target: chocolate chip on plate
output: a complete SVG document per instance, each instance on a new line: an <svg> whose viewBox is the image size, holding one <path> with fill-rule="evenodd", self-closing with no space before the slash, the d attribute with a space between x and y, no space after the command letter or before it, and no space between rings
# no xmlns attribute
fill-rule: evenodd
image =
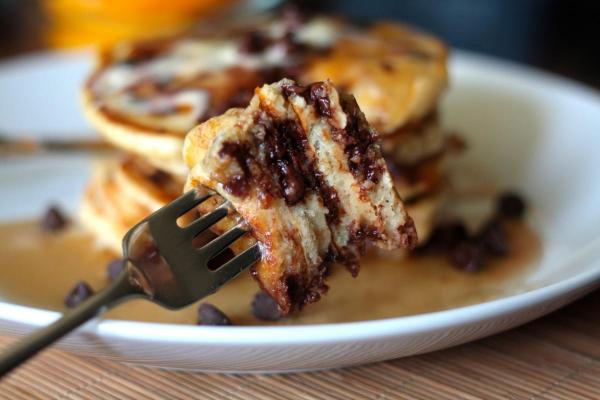
<svg viewBox="0 0 600 400"><path fill-rule="evenodd" d="M456 246L464 241L468 238L468 232L464 224L460 221L453 221L438 225L433 231L427 241L422 247L423 251L434 253L445 253L452 250Z"/></svg>
<svg viewBox="0 0 600 400"><path fill-rule="evenodd" d="M526 207L525 202L521 196L513 192L505 192L498 197L497 204L497 212L500 216L508 218L520 218L524 215Z"/></svg>
<svg viewBox="0 0 600 400"><path fill-rule="evenodd" d="M115 259L107 264L106 270L108 281L112 281L117 278L117 277L121 272L124 268L125 264L125 260L121 259Z"/></svg>
<svg viewBox="0 0 600 400"><path fill-rule="evenodd" d="M467 272L477 272L483 267L485 259L484 258L484 252L481 246L474 242L470 241L464 241L458 245L450 252L449 259L452 265Z"/></svg>
<svg viewBox="0 0 600 400"><path fill-rule="evenodd" d="M266 292L262 292L262 291L256 294L252 302L252 312L256 318L263 320L270 321L275 321L283 317L283 315L277 303Z"/></svg>
<svg viewBox="0 0 600 400"><path fill-rule="evenodd" d="M83 281L79 281L68 294L65 300L65 305L70 308L76 307L94 294L93 289L89 285L89 284Z"/></svg>
<svg viewBox="0 0 600 400"><path fill-rule="evenodd" d="M225 326L232 325L230 320L223 312L213 305L209 303L202 303L198 308L198 324L203 325Z"/></svg>
<svg viewBox="0 0 600 400"><path fill-rule="evenodd" d="M48 208L43 217L41 221L41 225L43 230L50 232L55 232L60 230L66 227L67 223L67 219L66 218L57 206L53 205Z"/></svg>
<svg viewBox="0 0 600 400"><path fill-rule="evenodd" d="M493 219L488 222L482 227L477 236L477 240L487 254L494 256L506 256L510 251L508 236L506 230L502 224L502 222L497 219Z"/></svg>

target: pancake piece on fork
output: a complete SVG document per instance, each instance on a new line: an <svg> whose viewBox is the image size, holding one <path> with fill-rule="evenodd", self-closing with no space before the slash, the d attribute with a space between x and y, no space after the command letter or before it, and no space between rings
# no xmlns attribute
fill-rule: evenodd
<svg viewBox="0 0 600 400"><path fill-rule="evenodd" d="M219 225L222 229L238 223L245 224L253 237L262 245L263 258L252 270L262 288L276 300L285 314L319 299L326 288L324 281L330 262L344 263L354 275L358 273L358 261L369 243L383 249L410 248L417 244L416 228L396 191L379 146L377 133L367 122L353 96L338 92L328 80L301 87L287 78L276 83L258 88L248 107L230 109L225 114L210 119L192 130L186 137L183 156L190 169L185 189L206 188L212 189L229 202L238 213ZM214 202L204 206L216 206Z"/></svg>

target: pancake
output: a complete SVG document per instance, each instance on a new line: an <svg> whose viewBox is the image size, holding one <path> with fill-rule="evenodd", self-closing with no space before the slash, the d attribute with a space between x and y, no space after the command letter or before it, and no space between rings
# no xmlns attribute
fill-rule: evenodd
<svg viewBox="0 0 600 400"><path fill-rule="evenodd" d="M305 20L274 17L268 20L231 30L220 27L221 34L202 34L120 45L104 53L96 70L87 81L83 91L84 110L91 123L110 141L118 147L146 158L157 167L175 174L185 175L185 167L181 158L181 151L184 135L197 124L230 108L247 104L255 88L288 77L303 83L330 79L346 91L354 94L359 105L373 126L384 136L393 133L408 124L420 121L436 108L438 98L446 85L446 49L439 40L400 25L378 24L365 28L360 28L333 18L316 17Z"/></svg>
<svg viewBox="0 0 600 400"><path fill-rule="evenodd" d="M389 23L377 23L364 32L341 36L328 55L320 57L308 65L304 79L309 81L329 79L348 92L353 94L368 120L384 137L412 122L420 121L435 109L440 95L446 87L447 83L446 61L447 53L445 46L435 38L415 31L405 26Z"/></svg>
<svg viewBox="0 0 600 400"><path fill-rule="evenodd" d="M258 88L248 107L231 109L221 116L212 118L194 129L187 135L184 148L184 157L190 170L185 188L212 189L232 205L261 247L262 259L253 268L253 273L264 290L275 299L285 314L319 299L326 287L323 280L329 264L333 261L345 264L353 274L358 274L358 260L369 243L385 250L416 247L417 236L414 224L396 191L380 150L377 133L368 123L353 97L337 91L329 81L302 86L287 78L276 83Z"/></svg>
<svg viewBox="0 0 600 400"><path fill-rule="evenodd" d="M183 183L175 177L170 175L151 166L142 160L129 157L122 160L109 160L98 162L94 167L91 179L85 191L80 211L80 219L85 227L96 235L100 244L117 252L121 252L121 241L126 232L134 225L154 211L178 197L182 191Z"/></svg>

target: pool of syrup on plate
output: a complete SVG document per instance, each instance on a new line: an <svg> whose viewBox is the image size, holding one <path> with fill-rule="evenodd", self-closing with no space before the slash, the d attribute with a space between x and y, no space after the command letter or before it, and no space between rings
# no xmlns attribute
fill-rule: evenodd
<svg viewBox="0 0 600 400"><path fill-rule="evenodd" d="M534 268L541 252L540 242L536 235L524 222L508 222L507 227L512 252L505 258L491 260L480 272L468 273L455 269L439 256L406 256L401 252L374 252L366 255L362 261L359 276L354 279L343 267L336 267L328 279L329 291L319 302L308 306L300 313L270 324L306 324L357 321L419 314L473 304L513 294L522 290L525 275ZM107 285L106 264L117 256L97 246L92 236L76 226L54 233L44 232L39 225L39 220L0 225L0 300L46 309L65 310L64 297L77 281L85 279L95 290ZM250 306L252 298L259 288L248 272L244 273L215 294L203 300L214 304L226 313L236 325L267 324L253 317ZM176 311L170 311L144 300L135 300L118 306L106 314L104 318L157 322L193 324L197 321L196 307L192 306Z"/></svg>

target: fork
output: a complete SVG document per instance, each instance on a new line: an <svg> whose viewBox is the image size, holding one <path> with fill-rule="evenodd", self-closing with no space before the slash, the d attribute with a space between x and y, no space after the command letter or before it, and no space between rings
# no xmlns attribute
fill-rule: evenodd
<svg viewBox="0 0 600 400"><path fill-rule="evenodd" d="M193 244L193 239L229 214L230 208L226 202L182 228L177 223L178 218L212 196L192 190L155 212L132 228L123 238L123 251L125 267L113 283L61 317L50 325L41 329L14 345L0 356L0 377L82 324L121 302L134 298L145 298L171 310L185 307L214 292L260 259L261 255L259 244L255 244L217 268L209 268L209 262L225 250L235 241L247 232L242 222L198 249Z"/></svg>

